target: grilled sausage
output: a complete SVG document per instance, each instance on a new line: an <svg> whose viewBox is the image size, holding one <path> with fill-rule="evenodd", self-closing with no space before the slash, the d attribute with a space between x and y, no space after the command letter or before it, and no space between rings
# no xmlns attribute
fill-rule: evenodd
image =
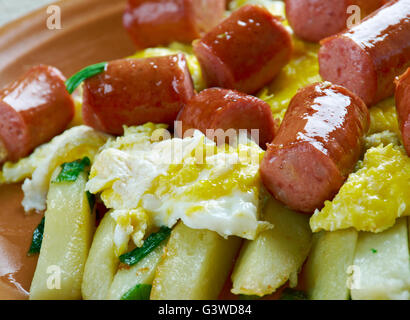
<svg viewBox="0 0 410 320"><path fill-rule="evenodd" d="M228 130L234 129L237 135L239 129L246 129L249 135L256 140L262 148L266 149L266 144L272 142L275 132L277 126L273 118L269 105L265 102L253 96L244 94L233 90L215 88L211 88L202 91L191 99L185 107L181 111L177 119L182 122L182 135L190 129L197 129L206 134L208 133L213 136L208 138L214 139L215 134L218 139L218 132L209 130L223 129L223 134L229 134ZM251 129L258 130L258 135L255 136L256 132L252 132Z"/></svg>
<svg viewBox="0 0 410 320"><path fill-rule="evenodd" d="M358 160L361 153L361 141L368 129L370 120L368 109L361 99L343 87L324 82L311 85L302 89L293 97L277 134L264 156L261 166L261 177L266 187L272 195L292 209L311 214L315 209L321 208L325 200L330 200L338 191Z"/></svg>
<svg viewBox="0 0 410 320"><path fill-rule="evenodd" d="M395 92L396 106L400 129L402 134L402 138L404 146L409 156L410 156L410 67L407 71L396 80L396 94Z"/></svg>
<svg viewBox="0 0 410 320"><path fill-rule="evenodd" d="M26 156L36 147L48 141L55 136L64 131L74 116L74 103L72 98L66 90L65 83L65 78L59 70L53 67L44 65L40 65L32 68L24 75L19 79L0 91L0 163L6 161L16 161L21 158Z"/></svg>
<svg viewBox="0 0 410 320"><path fill-rule="evenodd" d="M286 15L289 22L296 35L303 39L308 41L317 42L326 37L333 35L346 29L349 16L351 14L347 9L353 5L360 7L360 15L362 19L383 5L387 0L298 0L286 0Z"/></svg>
<svg viewBox="0 0 410 320"><path fill-rule="evenodd" d="M162 123L172 125L180 110L194 94L193 84L184 54L142 59L125 59L109 62L104 72L98 75L88 79L84 82L83 103L83 119L86 124L98 130L113 134L122 134L124 125L130 126L143 124L147 122Z"/></svg>
<svg viewBox="0 0 410 320"><path fill-rule="evenodd" d="M225 12L225 0L140 0L128 0L128 4L123 17L123 23L126 29L137 46L142 48L168 44L174 41L190 43L195 39L199 38L222 20Z"/></svg>
<svg viewBox="0 0 410 320"><path fill-rule="evenodd" d="M404 72L410 65L410 0L393 0L369 16L358 25L343 33L322 40L319 56L320 73L323 79L344 86L362 98L369 107L394 93L394 78Z"/></svg>
<svg viewBox="0 0 410 320"><path fill-rule="evenodd" d="M232 89L247 93L254 93L272 80L289 61L293 50L291 35L276 17L272 16L266 9L255 5L246 5L236 11L229 17L208 33L199 41L194 42L194 51L200 63L205 80L209 87L220 87Z"/></svg>

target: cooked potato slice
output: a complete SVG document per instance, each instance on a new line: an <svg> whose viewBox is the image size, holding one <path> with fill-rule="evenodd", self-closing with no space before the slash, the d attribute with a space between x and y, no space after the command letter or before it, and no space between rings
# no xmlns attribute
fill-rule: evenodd
<svg viewBox="0 0 410 320"><path fill-rule="evenodd" d="M131 267L119 269L115 276L109 291L107 298L111 300L120 300L123 296L126 293L137 285L140 284L152 284L157 267L161 260L163 255L166 242L164 242L148 255L139 262Z"/></svg>
<svg viewBox="0 0 410 320"><path fill-rule="evenodd" d="M81 285L84 267L91 243L95 227L95 214L92 214L85 190L87 179L87 173L81 172L75 182L62 182L56 183L50 182L50 186L47 198L47 210L45 214L45 223L44 234L38 262L30 290L30 299L81 299ZM61 169L57 168L52 177L51 182L55 179Z"/></svg>
<svg viewBox="0 0 410 320"><path fill-rule="evenodd" d="M407 218L400 218L392 228L380 233L370 233L364 232L359 234L356 252L354 260L353 286L351 292L352 299L356 300L367 300L388 299L396 300L401 299L406 300L410 299L410 269L407 222Z"/></svg>
<svg viewBox="0 0 410 320"><path fill-rule="evenodd" d="M351 270L357 242L358 232L353 229L346 229L333 232L324 232L315 235L315 239L306 266L306 282L309 299L316 300L347 300L349 297L349 274Z"/></svg>
<svg viewBox="0 0 410 320"><path fill-rule="evenodd" d="M97 228L85 267L82 286L82 294L84 299L95 300L101 300L106 298L111 285L119 263L119 259L114 253L114 245L113 238L115 226L116 225L114 220L111 216L110 212L107 212Z"/></svg>
<svg viewBox="0 0 410 320"><path fill-rule="evenodd" d="M181 221L173 230L165 251L165 255L156 272L151 293L151 299L156 300L160 300L167 299L172 300L176 299L187 300L216 299L218 296L225 282L232 267L235 256L241 243L241 239L236 237L231 237L228 239L224 239L215 232L207 230L196 230L188 228Z"/></svg>
<svg viewBox="0 0 410 320"><path fill-rule="evenodd" d="M309 217L305 215L289 210L275 200L271 198L264 209L264 215L265 219L274 225L273 229L265 231L258 236L254 241L246 241L244 246L241 250L241 252L232 275L233 287L231 291L235 294L254 295L262 296L272 293L287 281L291 275L296 275L308 255L311 244L312 236L309 225Z"/></svg>

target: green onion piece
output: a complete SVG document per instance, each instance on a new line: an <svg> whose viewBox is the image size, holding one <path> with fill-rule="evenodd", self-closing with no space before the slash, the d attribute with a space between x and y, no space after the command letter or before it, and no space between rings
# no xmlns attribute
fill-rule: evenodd
<svg viewBox="0 0 410 320"><path fill-rule="evenodd" d="M91 193L88 191L86 191L86 194L87 198L91 211L92 212L94 208L96 199L95 200L95 195Z"/></svg>
<svg viewBox="0 0 410 320"><path fill-rule="evenodd" d="M132 288L124 294L121 298L121 300L149 300L152 287L152 285L146 284L137 284L136 286Z"/></svg>
<svg viewBox="0 0 410 320"><path fill-rule="evenodd" d="M53 182L72 182L76 181L81 172L82 172L91 165L90 159L88 157L84 157L82 160L78 160L68 163L63 163L61 166L62 170L61 171L57 177Z"/></svg>
<svg viewBox="0 0 410 320"><path fill-rule="evenodd" d="M66 87L69 94L72 94L79 85L85 80L105 71L106 67L108 63L106 62L103 62L88 66L83 69L74 75L66 81Z"/></svg>
<svg viewBox="0 0 410 320"><path fill-rule="evenodd" d="M42 242L43 238L44 228L45 221L45 217L43 217L41 221L36 228L33 233L31 245L27 254L30 256L36 254L40 252Z"/></svg>
<svg viewBox="0 0 410 320"><path fill-rule="evenodd" d="M163 241L168 238L171 232L170 228L162 226L159 231L150 235L144 242L142 248L137 248L129 252L124 254L119 257L120 261L130 266L134 265L140 261L146 256L150 253Z"/></svg>
<svg viewBox="0 0 410 320"><path fill-rule="evenodd" d="M306 293L304 291L292 289L290 288L286 288L282 293L280 300L308 300Z"/></svg>

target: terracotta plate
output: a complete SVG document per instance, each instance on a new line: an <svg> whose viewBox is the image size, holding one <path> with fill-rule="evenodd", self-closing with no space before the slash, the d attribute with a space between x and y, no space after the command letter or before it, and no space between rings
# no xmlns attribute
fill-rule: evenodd
<svg viewBox="0 0 410 320"><path fill-rule="evenodd" d="M62 30L48 30L46 22L48 17L46 7L13 22L0 29L0 88L18 77L29 68L34 65L42 63L56 66L68 77L83 67L95 63L123 57L131 54L136 50L122 27L122 13L127 0L62 0L57 3L61 10L61 18ZM27 257L26 253L30 245L32 233L42 217L37 214L25 215L20 203L22 198L21 185L0 186L0 299L26 299L36 264L36 257Z"/></svg>

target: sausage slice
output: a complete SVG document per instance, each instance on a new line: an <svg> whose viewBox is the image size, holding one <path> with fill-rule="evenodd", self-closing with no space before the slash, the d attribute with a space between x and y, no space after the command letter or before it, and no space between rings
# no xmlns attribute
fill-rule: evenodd
<svg viewBox="0 0 410 320"><path fill-rule="evenodd" d="M273 118L269 105L265 102L253 96L242 93L232 90L217 88L211 88L202 91L193 97L181 111L177 119L182 122L182 132L183 134L190 129L197 129L201 131L205 134L209 133L217 135L216 131L210 132L209 130L223 129L224 133L229 135L228 130L234 129L236 133L240 129L246 129L249 135L258 140L261 147L266 149L266 144L272 142L277 126ZM258 130L258 137L254 136L252 129Z"/></svg>
<svg viewBox="0 0 410 320"><path fill-rule="evenodd" d="M333 35L346 29L349 16L353 13L348 11L349 7L354 5L360 7L360 17L363 18L382 6L387 0L318 0L286 0L286 15L289 22L296 35L303 39L308 41L317 42L326 37Z"/></svg>
<svg viewBox="0 0 410 320"><path fill-rule="evenodd" d="M338 191L349 174L353 169L361 154L362 140L368 129L370 120L368 109L361 99L343 87L324 82L313 84L298 91L291 101L282 123L276 136L264 156L261 166L261 177L266 187L274 197L281 201L294 210L309 213L321 208L325 200L330 200Z"/></svg>
<svg viewBox="0 0 410 320"><path fill-rule="evenodd" d="M0 163L7 161L16 161L21 158L26 156L36 147L48 141L55 136L63 132L74 116L74 103L72 98L66 90L65 83L65 78L59 70L53 67L45 65L40 65L32 68L19 79L0 91Z"/></svg>
<svg viewBox="0 0 410 320"><path fill-rule="evenodd" d="M185 57L182 53L175 55L142 59L125 59L109 62L104 72L84 81L83 102L83 119L86 124L96 129L107 133L119 135L123 133L123 126L139 125L147 122L162 123L172 125L180 110L194 94L194 88Z"/></svg>
<svg viewBox="0 0 410 320"><path fill-rule="evenodd" d="M407 71L396 80L396 90L395 97L399 123L402 135L403 144L409 156L410 156L410 67Z"/></svg>
<svg viewBox="0 0 410 320"><path fill-rule="evenodd" d="M124 26L137 46L141 48L168 44L174 41L189 43L198 38L215 26L224 18L226 0L133 0L129 0L123 18L123 22Z"/></svg>
<svg viewBox="0 0 410 320"><path fill-rule="evenodd" d="M272 80L290 60L293 48L291 35L278 19L270 14L265 8L254 5L246 5L235 11L229 17L208 33L200 41L194 42L194 51L200 63L205 80L209 87L221 87L236 90L247 93L254 93Z"/></svg>
<svg viewBox="0 0 410 320"><path fill-rule="evenodd" d="M369 16L358 25L343 33L322 40L319 56L320 73L323 79L346 87L363 99L366 104L370 106L394 94L394 78L404 72L410 65L410 0L392 0Z"/></svg>

